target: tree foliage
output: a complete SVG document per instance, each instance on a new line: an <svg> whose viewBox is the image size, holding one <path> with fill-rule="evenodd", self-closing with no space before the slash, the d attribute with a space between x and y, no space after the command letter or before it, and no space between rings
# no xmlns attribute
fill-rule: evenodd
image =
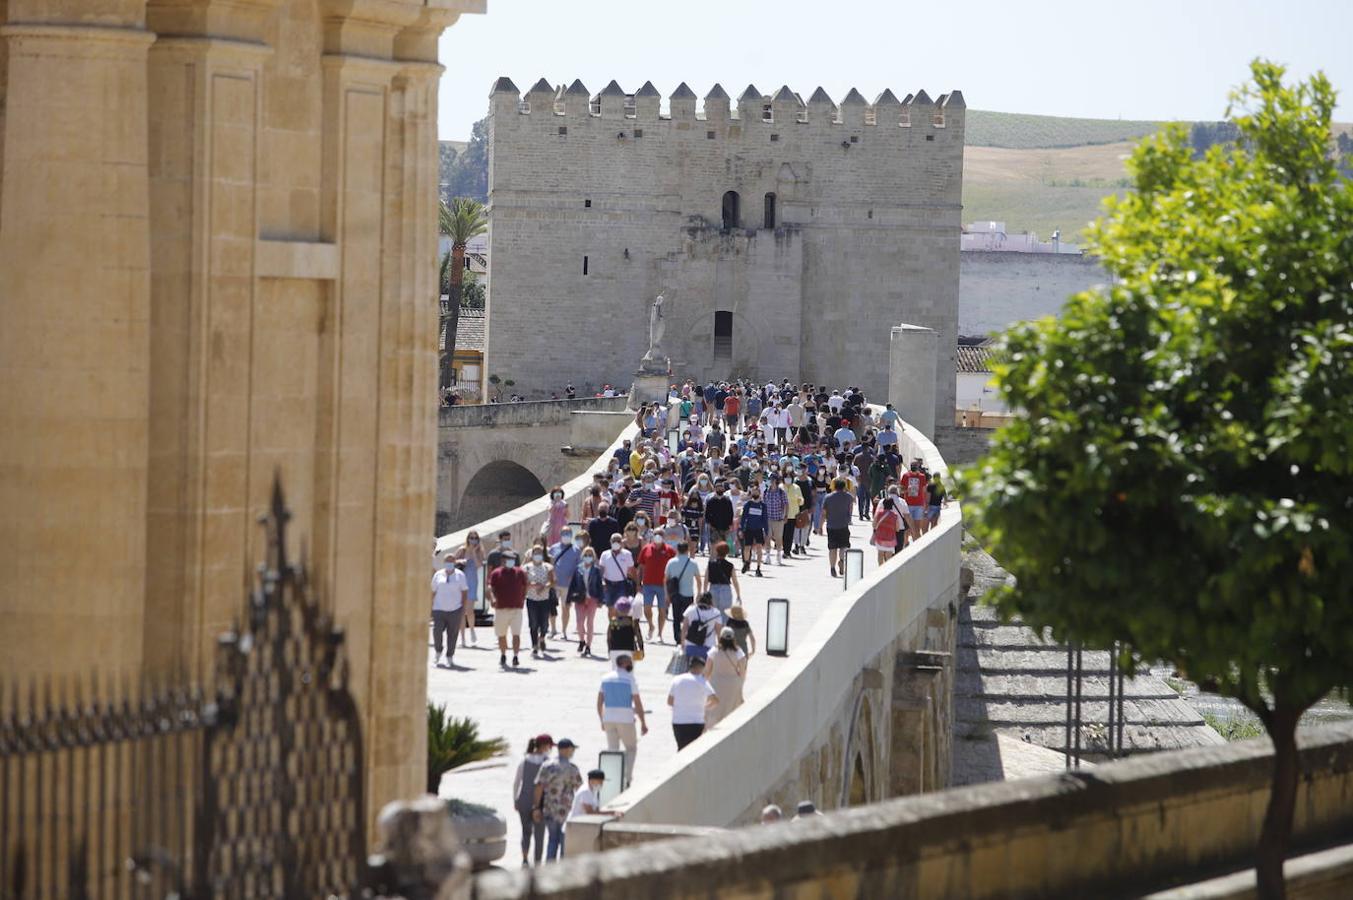
<svg viewBox="0 0 1353 900"><path fill-rule="evenodd" d="M1334 92L1324 76L1285 86L1281 66L1256 61L1251 84L1234 93L1228 115L1240 140L1212 146L1196 160L1185 129L1174 126L1141 141L1128 164L1136 189L1106 203L1107 216L1090 228L1090 245L1116 283L1070 298L1060 317L1014 327L1006 336L996 375L1005 401L1025 414L997 434L990 454L964 477L977 529L1018 582L999 600L1002 610L1051 629L1058 638L1101 648L1126 640L1143 658L1172 660L1194 680L1210 680L1258 714L1275 742L1275 786L1258 858L1261 888L1271 897L1282 891L1280 870L1296 786L1294 730L1300 713L1331 690L1353 681L1353 202L1330 154Z"/></svg>
<svg viewBox="0 0 1353 900"><path fill-rule="evenodd" d="M466 259L474 259L482 264L486 261L482 255L468 251L467 245L470 240L485 233L488 227L487 213L482 203L471 198L456 197L450 203L442 202L439 206L439 232L451 240L451 249L442 256L439 279L448 297L448 301L442 310L441 332L444 336L440 362L439 384L444 389L450 386L460 313L463 303L463 290Z"/></svg>
<svg viewBox="0 0 1353 900"><path fill-rule="evenodd" d="M1234 122L1229 121L1209 122L1201 121L1193 123L1190 129L1190 144L1193 149L1195 158L1201 158L1213 145L1234 143L1239 137L1239 128Z"/></svg>
<svg viewBox="0 0 1353 900"><path fill-rule="evenodd" d="M474 123L470 139L462 152L441 154L440 176L442 201L449 203L453 197L466 197L487 203L487 177L488 171L487 148L487 119L482 119Z"/></svg>

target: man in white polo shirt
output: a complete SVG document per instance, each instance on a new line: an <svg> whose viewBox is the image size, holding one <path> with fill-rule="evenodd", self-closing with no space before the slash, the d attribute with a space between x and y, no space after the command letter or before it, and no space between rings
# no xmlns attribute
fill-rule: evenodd
<svg viewBox="0 0 1353 900"><path fill-rule="evenodd" d="M705 661L702 657L696 656L689 659L689 671L673 679L669 691L667 702L672 709L672 722L674 735L679 751L700 736L704 731L706 710L719 703L716 692L704 677Z"/></svg>
<svg viewBox="0 0 1353 900"><path fill-rule="evenodd" d="M433 575L431 586L435 658L434 665L451 667L463 616L468 601L468 583L464 574L457 566L454 553L447 553L444 558L444 568ZM446 652L443 662L443 638L444 634L446 638Z"/></svg>

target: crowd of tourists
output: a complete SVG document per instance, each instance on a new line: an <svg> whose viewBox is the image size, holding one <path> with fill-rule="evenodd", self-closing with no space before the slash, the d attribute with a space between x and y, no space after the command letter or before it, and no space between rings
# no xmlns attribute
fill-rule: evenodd
<svg viewBox="0 0 1353 900"><path fill-rule="evenodd" d="M749 660L756 652L756 640L742 605L741 577L763 577L763 569L803 563L815 540L825 541L831 577L843 576L852 522L867 521L880 564L933 527L947 494L940 476L900 454L899 417L891 404L872 408L858 388L834 389L784 383L730 382L680 386L666 404L643 404L635 415L639 438L624 441L572 511L560 486L550 492L549 512L537 538L520 549L508 530L494 536L491 547L472 529L461 546L448 552L432 581L435 664L450 666L457 646L479 643L469 599L482 588L493 613L500 668L519 668L524 630L534 659L568 647L584 658L604 654L612 663L596 694L597 713L610 750L624 749L626 783L632 778L639 737L649 730L633 669L653 644L672 643L668 704L678 751L741 705ZM574 744L561 740L553 763L542 760L553 742L540 734L520 767L513 799L522 818L524 862L529 841L545 838L550 859L563 847L563 826L570 815L595 805L587 793L599 790L600 769L588 774L587 785L569 760Z"/></svg>

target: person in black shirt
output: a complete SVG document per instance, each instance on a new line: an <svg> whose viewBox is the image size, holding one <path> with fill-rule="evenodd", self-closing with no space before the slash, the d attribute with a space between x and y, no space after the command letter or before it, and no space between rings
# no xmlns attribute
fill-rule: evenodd
<svg viewBox="0 0 1353 900"><path fill-rule="evenodd" d="M599 509L599 514L585 525L592 548L608 548L611 535L622 532L622 527L619 523L610 513L608 505L602 504Z"/></svg>
<svg viewBox="0 0 1353 900"><path fill-rule="evenodd" d="M710 541L711 547L721 541L727 542L734 518L733 504L726 493L726 483L721 480L716 482L715 494L708 499L705 506L705 520L710 532Z"/></svg>

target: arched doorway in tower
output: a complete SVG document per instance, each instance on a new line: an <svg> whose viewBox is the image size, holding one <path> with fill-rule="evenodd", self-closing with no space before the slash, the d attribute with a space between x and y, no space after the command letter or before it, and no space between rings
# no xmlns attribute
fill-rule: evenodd
<svg viewBox="0 0 1353 900"><path fill-rule="evenodd" d="M722 202L722 227L724 231L732 230L740 227L740 198L738 192L730 190L723 195Z"/></svg>
<svg viewBox="0 0 1353 900"><path fill-rule="evenodd" d="M544 495L546 490L539 478L523 466L510 460L497 460L484 466L467 483L451 527L454 530L469 526L508 511Z"/></svg>

